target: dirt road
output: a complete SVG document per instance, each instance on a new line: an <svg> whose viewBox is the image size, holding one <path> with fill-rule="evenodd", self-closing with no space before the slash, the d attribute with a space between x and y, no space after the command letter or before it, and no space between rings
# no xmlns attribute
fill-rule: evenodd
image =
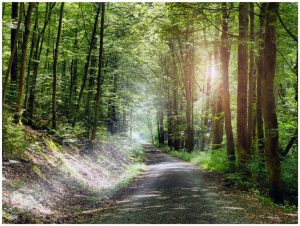
<svg viewBox="0 0 300 226"><path fill-rule="evenodd" d="M174 223L257 223L291 223L297 221L297 215L293 216L278 212L276 209L265 206L253 198L242 193L238 194L232 194L222 190L221 186L216 183L212 183L203 177L203 172L194 165L184 162L169 156L161 152L156 148L150 145L145 145L145 149L147 153L147 169L143 176L138 186L131 187L132 192L127 197L117 201L117 204L105 210L87 213L76 217L70 222L83 223L159 223L163 224ZM290 221L290 219L295 219L295 221Z"/></svg>

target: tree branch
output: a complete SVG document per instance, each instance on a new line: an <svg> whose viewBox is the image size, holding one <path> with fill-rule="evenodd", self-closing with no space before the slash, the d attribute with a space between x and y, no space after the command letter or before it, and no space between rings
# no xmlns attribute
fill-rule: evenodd
<svg viewBox="0 0 300 226"><path fill-rule="evenodd" d="M298 38L291 32L290 31L285 25L282 20L278 11L279 10L276 10L279 20L281 24L288 34L292 37L294 41L298 43Z"/></svg>

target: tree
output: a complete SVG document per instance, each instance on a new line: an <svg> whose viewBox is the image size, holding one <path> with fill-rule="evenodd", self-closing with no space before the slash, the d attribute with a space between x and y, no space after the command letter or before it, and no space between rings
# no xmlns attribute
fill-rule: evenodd
<svg viewBox="0 0 300 226"><path fill-rule="evenodd" d="M255 74L254 53L254 42L255 38L254 29L254 3L250 3L250 12L249 10L250 18L250 46L249 63L248 92L248 111L247 118L248 116L247 123L248 128L247 133L248 140L247 143L247 147L250 152L251 152L253 136L255 127L255 99L256 89Z"/></svg>
<svg viewBox="0 0 300 226"><path fill-rule="evenodd" d="M44 41L44 36L47 26L49 23L51 18L52 12L53 9L56 3L46 3L46 10L44 22L42 29L38 34L38 38L36 42L36 46L34 56L35 61L34 62L33 78L32 78L30 90L29 94L28 113L28 117L32 119L33 119L33 115L35 107L35 100L36 86L40 59Z"/></svg>
<svg viewBox="0 0 300 226"><path fill-rule="evenodd" d="M163 118L164 120L163 112L162 110L158 110L157 113L157 124L158 134L158 138L159 144L164 144L164 129Z"/></svg>
<svg viewBox="0 0 300 226"><path fill-rule="evenodd" d="M279 137L278 130L278 124L276 110L276 106L274 94L274 83L276 64L276 32L275 25L277 17L277 10L280 3L267 3L266 14L265 30L264 49L264 73L262 77L262 98L263 116L265 124L265 156L266 168L269 181L269 194L272 199L277 203L283 203L283 197L281 175L281 166L279 154L279 145L278 141Z"/></svg>
<svg viewBox="0 0 300 226"><path fill-rule="evenodd" d="M223 14L222 23L222 27L221 44L220 53L222 73L223 91L223 105L225 121L226 141L227 141L226 146L227 144L227 155L229 160L232 161L235 159L234 144L232 128L231 119L230 95L229 90L229 68L230 50L228 36L228 28L229 14L228 10L227 3L222 3L222 16Z"/></svg>
<svg viewBox="0 0 300 226"><path fill-rule="evenodd" d="M264 133L263 128L262 107L262 100L261 93L262 91L261 86L261 82L263 74L264 62L264 31L265 17L266 3L262 3L260 10L260 18L259 39L259 46L258 44L259 51L258 49L259 55L257 61L257 86L256 93L257 91L256 98L256 120L257 134L258 148L260 153L263 154L264 150Z"/></svg>
<svg viewBox="0 0 300 226"><path fill-rule="evenodd" d="M239 29L238 52L238 76L237 99L237 152L239 160L239 167L244 168L249 156L247 145L247 91L246 93L247 87L248 59L247 48L248 26L248 13L249 3L239 3Z"/></svg>
<svg viewBox="0 0 300 226"><path fill-rule="evenodd" d="M35 8L35 15L34 25L32 33L31 44L29 58L28 63L26 80L25 85L26 83L25 94L25 101L24 105L25 109L27 109L28 97L29 85L32 79L31 80L31 75L33 56L34 50L38 48L39 43L36 42L36 37L38 26L38 22L39 14L38 7L39 3L36 3ZM25 114L26 116L26 111Z"/></svg>
<svg viewBox="0 0 300 226"><path fill-rule="evenodd" d="M212 75L210 76L214 76L216 77L214 85L215 85L213 102L212 111L213 120L212 131L212 149L214 150L218 149L222 147L223 137L224 120L224 116L222 100L223 87L222 86L222 77L216 72L220 70L219 69L220 61L219 44L218 40L214 45L214 65L212 65Z"/></svg>
<svg viewBox="0 0 300 226"><path fill-rule="evenodd" d="M12 63L11 66L11 81L16 81L17 79L17 75L18 71L17 66L18 68L18 56L16 50L13 54L14 44L15 46L15 39L17 43L18 37L18 32L19 34L18 28L19 26L15 24L18 17L18 2L12 2L12 14L11 16L14 26L12 26L11 31L11 55L13 55L13 57ZM21 8L20 7L20 12L22 12ZM21 6L21 3L20 4Z"/></svg>
<svg viewBox="0 0 300 226"><path fill-rule="evenodd" d="M59 22L55 48L53 60L53 81L52 100L52 128L55 129L56 127L56 101L57 83L57 65L59 46L61 34L62 24L62 20L64 7L64 3L62 1L61 5L60 10Z"/></svg>
<svg viewBox="0 0 300 226"><path fill-rule="evenodd" d="M18 123L22 118L22 116L23 110L22 110L24 98L24 90L26 61L27 47L29 39L30 28L31 18L32 13L35 6L35 3L29 3L27 11L25 18L25 31L23 36L22 49L21 61L20 70L19 84L18 93L18 97L16 109L15 118Z"/></svg>
<svg viewBox="0 0 300 226"><path fill-rule="evenodd" d="M191 39L185 46L186 48L183 57L184 85L186 104L186 111L185 109L186 117L186 134L185 147L188 152L193 152L194 142L193 120L193 97L194 75L194 60L193 39Z"/></svg>
<svg viewBox="0 0 300 226"><path fill-rule="evenodd" d="M80 108L80 104L86 84L88 75L89 66L90 64L92 51L94 47L95 40L97 29L98 20L100 12L100 4L97 9L95 18L94 25L91 38L87 56L86 61L84 68L84 71L83 80L79 94L75 112L74 111L74 116L72 126L74 127L76 122L76 118L79 110Z"/></svg>
<svg viewBox="0 0 300 226"><path fill-rule="evenodd" d="M5 102L6 91L8 87L9 81L9 75L12 68L13 68L16 70L17 70L17 66L15 62L15 65L13 65L15 60L18 61L15 59L15 55L17 51L17 44L18 38L20 31L20 27L22 19L24 8L24 4L22 3L20 3L19 17L16 29L13 33L14 38L13 42L13 46L11 46L11 55L9 61L8 66L5 73L5 77L3 86L2 95L2 101L3 107ZM13 38L12 35L11 38Z"/></svg>
<svg viewBox="0 0 300 226"><path fill-rule="evenodd" d="M98 68L97 85L97 89L95 99L95 114L94 123L91 136L91 140L95 140L96 136L96 132L98 123L100 98L101 92L102 71L103 67L103 44L104 32L104 28L105 8L105 3L101 3L101 16L100 35L100 44L99 53Z"/></svg>

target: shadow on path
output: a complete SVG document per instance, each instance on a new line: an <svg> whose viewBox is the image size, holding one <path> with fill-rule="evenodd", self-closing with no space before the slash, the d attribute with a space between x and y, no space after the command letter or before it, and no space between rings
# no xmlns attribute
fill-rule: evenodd
<svg viewBox="0 0 300 226"><path fill-rule="evenodd" d="M201 176L201 171L196 167L191 164L178 160L161 152L155 147L151 145L143 145L147 154L147 169L143 176L143 181L139 186L135 187L133 193L127 198L117 202L117 205L100 213L94 213L84 219L79 220L89 223L162 223L160 224L169 223L246 223L244 217L246 211L242 208L231 205L231 202L223 200L217 193L217 188L206 182Z"/></svg>

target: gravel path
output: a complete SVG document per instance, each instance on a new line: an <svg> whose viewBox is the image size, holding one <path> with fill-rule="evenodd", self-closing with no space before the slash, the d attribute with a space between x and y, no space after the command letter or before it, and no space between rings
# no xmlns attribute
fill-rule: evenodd
<svg viewBox="0 0 300 226"><path fill-rule="evenodd" d="M105 210L97 211L93 211L77 216L74 222L79 223L138 223L144 223L142 224L155 223L165 224L174 223L195 223L193 224L207 223L289 223L289 217L284 219L280 218L274 209L266 208L255 200L242 194L227 194L215 183L209 182L202 174L203 172L195 166L169 156L161 152L151 145L145 145L145 149L147 153L147 163L148 167L139 184L131 187L131 194L124 198L116 202L116 204ZM296 221L297 215L293 217Z"/></svg>

